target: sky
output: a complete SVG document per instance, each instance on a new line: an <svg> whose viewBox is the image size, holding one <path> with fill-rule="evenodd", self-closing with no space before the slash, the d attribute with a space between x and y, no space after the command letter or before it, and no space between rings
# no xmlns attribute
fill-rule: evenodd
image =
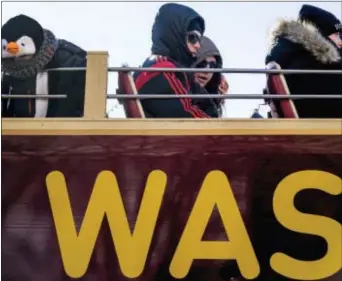
<svg viewBox="0 0 342 281"><path fill-rule="evenodd" d="M163 2L2 2L2 24L12 17L19 14L25 14L37 20L43 27L53 32L57 38L68 40L88 51L109 51L109 66L120 66L125 63L131 66L140 66L150 54L151 42L151 31L156 13ZM265 68L264 61L268 46L268 31L278 18L296 18L302 5L311 3L309 2L181 2L196 10L205 20L206 24L205 35L213 40L221 52L225 68ZM225 74L230 86L229 94L261 94L266 82L266 74ZM257 106L264 102L261 100L225 100L224 118L249 118ZM332 12L341 20L342 16L342 2L316 2L312 4ZM123 110L116 100L108 100L107 105L107 110L110 118L126 118ZM117 86L117 73L109 73L108 94L115 94ZM262 106L260 112L265 117L268 110L267 106Z"/></svg>

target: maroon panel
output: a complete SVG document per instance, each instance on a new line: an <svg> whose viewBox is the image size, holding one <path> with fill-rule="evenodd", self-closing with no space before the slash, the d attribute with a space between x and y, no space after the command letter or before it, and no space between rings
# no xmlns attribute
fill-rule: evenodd
<svg viewBox="0 0 342 281"><path fill-rule="evenodd" d="M74 216L78 230L84 214L96 176L101 170L112 170L117 177L132 228L137 213L147 176L152 170L161 169L169 176L166 191L144 272L136 281L173 280L168 272L169 264L203 180L209 171L219 169L228 176L262 267L259 280L289 280L276 275L269 267L269 258L273 252L286 249L300 258L316 258L324 249L324 243L307 235L294 234L277 224L271 210L273 192L279 181L289 174L300 170L315 169L327 171L342 177L342 145L340 136L155 136L151 137L133 136L2 136L2 277L6 280L22 281L69 280L63 269L45 183L46 176L50 171L59 170L65 175ZM122 275L118 266L114 246L109 233L108 223L104 221L88 270L80 280L92 281L97 280L132 280ZM309 191L298 197L298 207L304 211L326 214L341 220L341 208L336 199L321 192ZM226 280L235 270L230 264L222 266L222 262L207 261L195 263L186 280L219 280L219 274ZM203 239L223 240L225 235L219 216L214 214ZM318 250L305 252L297 245L306 245ZM133 208L127 208L128 204L133 202Z"/></svg>
<svg viewBox="0 0 342 281"><path fill-rule="evenodd" d="M118 75L118 82L120 93L121 94L132 95L136 94L136 90L133 87L135 86L131 84L134 83L130 73L126 72L119 72ZM134 99L131 100L127 99L126 100L122 100L123 105L126 115L127 118L143 118L143 114L142 109L140 105L140 100Z"/></svg>

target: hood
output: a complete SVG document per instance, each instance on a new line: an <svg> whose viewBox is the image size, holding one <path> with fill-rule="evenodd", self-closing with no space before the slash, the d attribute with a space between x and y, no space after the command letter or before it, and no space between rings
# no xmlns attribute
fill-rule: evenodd
<svg viewBox="0 0 342 281"><path fill-rule="evenodd" d="M202 28L202 34L204 33L205 27L204 19L195 11L191 8L186 6L174 3L170 3L162 6L157 14L152 31L152 54L166 56L179 63L185 66L190 66L195 59L189 51L186 45L186 35L189 25L196 20Z"/></svg>
<svg viewBox="0 0 342 281"><path fill-rule="evenodd" d="M211 40L207 37L203 36L202 40L201 41L201 47L197 54L196 59L196 60L192 65L192 67L195 67L201 62L208 56L214 56L216 59L218 64L218 68L222 68L223 62L221 55L218 49L212 40ZM205 87L208 92L211 93L216 94L218 93L218 89L221 81L221 73L214 73L212 78Z"/></svg>
<svg viewBox="0 0 342 281"><path fill-rule="evenodd" d="M192 67L196 67L196 65L203 61L207 56L214 56L216 59L219 67L221 68L223 63L222 62L222 58L220 53L218 49L212 40L205 36L204 35L201 41L201 47L196 56L196 60L193 64Z"/></svg>
<svg viewBox="0 0 342 281"><path fill-rule="evenodd" d="M324 36L319 32L318 28L311 23L292 20L279 20L275 26L271 29L270 36L269 51L277 44L278 37L282 37L292 42L293 43L301 45L304 49L310 53L319 61L325 64L337 62L341 60L341 56L340 55L337 47L331 40Z"/></svg>

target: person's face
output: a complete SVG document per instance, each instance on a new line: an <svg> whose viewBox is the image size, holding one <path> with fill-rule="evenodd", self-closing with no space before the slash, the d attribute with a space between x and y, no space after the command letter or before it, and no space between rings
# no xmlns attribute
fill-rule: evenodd
<svg viewBox="0 0 342 281"><path fill-rule="evenodd" d="M342 34L338 32L332 34L328 37L340 48L342 48Z"/></svg>
<svg viewBox="0 0 342 281"><path fill-rule="evenodd" d="M195 67L198 68L217 68L217 63L216 58L212 56L208 56L201 62ZM200 72L202 73L195 73L195 79L203 88L212 78L214 73L204 73Z"/></svg>
<svg viewBox="0 0 342 281"><path fill-rule="evenodd" d="M194 57L196 56L196 54L200 48L200 44L201 36L200 32L196 31L192 31L187 33L187 39L186 37L187 46L189 50Z"/></svg>

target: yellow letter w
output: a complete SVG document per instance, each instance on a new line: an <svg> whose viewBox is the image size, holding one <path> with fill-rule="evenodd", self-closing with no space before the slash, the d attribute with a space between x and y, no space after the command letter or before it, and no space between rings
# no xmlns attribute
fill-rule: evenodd
<svg viewBox="0 0 342 281"><path fill-rule="evenodd" d="M66 273L73 278L80 278L85 274L98 236L103 218L107 217L121 270L126 277L135 278L139 276L143 271L151 242L166 186L167 177L163 171L154 171L149 175L134 229L133 234L131 232L117 181L115 175L109 171L102 171L97 178L84 217L79 233L77 234L66 184L64 176L61 172L55 171L49 174L46 179L47 188L62 258L63 263Z"/></svg>

